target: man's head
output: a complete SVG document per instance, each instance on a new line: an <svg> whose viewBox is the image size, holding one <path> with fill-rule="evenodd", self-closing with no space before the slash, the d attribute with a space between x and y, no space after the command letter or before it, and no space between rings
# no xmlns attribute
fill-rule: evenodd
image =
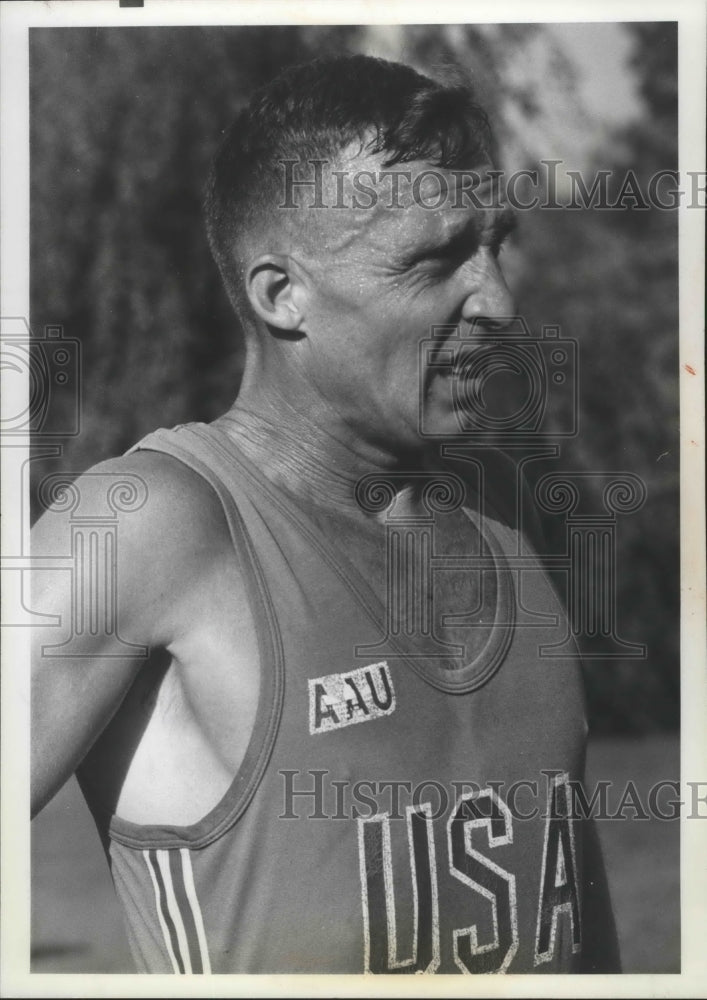
<svg viewBox="0 0 707 1000"><path fill-rule="evenodd" d="M444 167L472 167L488 158L490 135L485 113L475 104L467 87L441 85L404 65L357 55L326 58L291 67L255 94L247 106L238 113L214 161L206 199L207 230L211 247L230 298L239 313L246 309L245 272L248 256L266 245L265 233L273 229L280 231L289 222L287 210L278 210L288 199L287 182L304 174L297 165L308 166L313 161L325 161L323 176L325 184L344 150L358 144L361 152L382 154L381 165L386 168L416 160ZM295 224L302 229L303 216L300 212ZM295 186L295 197L305 194ZM314 201L314 191L308 191L310 202Z"/></svg>
<svg viewBox="0 0 707 1000"><path fill-rule="evenodd" d="M419 389L418 346L436 324L457 324L509 315L512 307L495 259L509 218L496 195L489 198L490 134L486 117L464 86L442 86L404 66L362 56L324 59L290 69L257 94L237 118L216 158L206 201L210 242L232 302L250 330L260 333L252 343L262 371L289 371L312 398L361 436L378 427L381 439L411 447L417 431ZM422 387L447 421L446 391L431 383ZM470 173L476 178L471 199L467 183Z"/></svg>

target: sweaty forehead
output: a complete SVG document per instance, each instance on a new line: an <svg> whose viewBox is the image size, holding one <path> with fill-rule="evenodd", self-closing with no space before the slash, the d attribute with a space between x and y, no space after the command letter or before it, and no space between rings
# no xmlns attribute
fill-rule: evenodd
<svg viewBox="0 0 707 1000"><path fill-rule="evenodd" d="M346 150L337 163L328 168L323 177L323 207L307 210L308 222L316 236L316 246L334 260L336 255L345 256L385 250L400 243L441 243L471 226L483 231L490 215L503 204L489 161L468 170L452 170L417 161L385 167L385 154L362 154Z"/></svg>

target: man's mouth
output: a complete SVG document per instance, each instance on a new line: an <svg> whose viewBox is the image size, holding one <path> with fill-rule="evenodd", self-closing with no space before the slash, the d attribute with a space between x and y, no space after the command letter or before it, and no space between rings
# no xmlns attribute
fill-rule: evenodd
<svg viewBox="0 0 707 1000"><path fill-rule="evenodd" d="M483 375L485 354L479 345L469 345L471 346L455 350L448 363L439 367L440 374L446 379L453 379L460 382L475 381Z"/></svg>

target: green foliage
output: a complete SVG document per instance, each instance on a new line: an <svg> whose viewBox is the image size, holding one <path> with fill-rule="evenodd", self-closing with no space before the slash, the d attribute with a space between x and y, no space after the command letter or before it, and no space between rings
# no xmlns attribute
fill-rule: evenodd
<svg viewBox="0 0 707 1000"><path fill-rule="evenodd" d="M560 323L564 335L579 340L581 365L580 435L563 450L563 465L566 470L627 471L639 475L647 486L648 500L641 511L619 519L618 627L623 639L647 644L649 659L588 666L589 709L594 728L610 730L674 727L679 722L679 502L678 279L677 212L657 209L610 211L589 208L578 211L538 211L523 219L522 246L532 264L519 290L519 300L532 328L549 321ZM629 26L633 37L634 65L645 110L638 122L610 136L600 160L590 168L613 169L618 178L633 169L644 193L654 172L677 169L676 64L677 46L674 24L638 24Z"/></svg>
<svg viewBox="0 0 707 1000"><path fill-rule="evenodd" d="M249 93L285 64L313 57L334 33L338 47L346 44L350 29L272 28L52 29L34 32L31 45L32 325L38 332L46 323L63 324L66 335L79 338L83 348L83 431L78 439L66 442L66 468L78 469L124 449L153 428L191 419L210 420L228 408L236 394L242 365L242 339L208 249L201 214L202 191L211 158L226 127Z"/></svg>

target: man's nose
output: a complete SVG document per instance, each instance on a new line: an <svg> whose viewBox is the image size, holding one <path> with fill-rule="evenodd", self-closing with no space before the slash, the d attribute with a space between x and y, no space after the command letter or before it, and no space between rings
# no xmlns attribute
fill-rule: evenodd
<svg viewBox="0 0 707 1000"><path fill-rule="evenodd" d="M476 262L470 277L469 288L462 309L462 318L476 328L481 327L490 330L501 330L507 326L515 314L515 304L513 296L508 287L497 259L489 249L484 247L482 260Z"/></svg>

